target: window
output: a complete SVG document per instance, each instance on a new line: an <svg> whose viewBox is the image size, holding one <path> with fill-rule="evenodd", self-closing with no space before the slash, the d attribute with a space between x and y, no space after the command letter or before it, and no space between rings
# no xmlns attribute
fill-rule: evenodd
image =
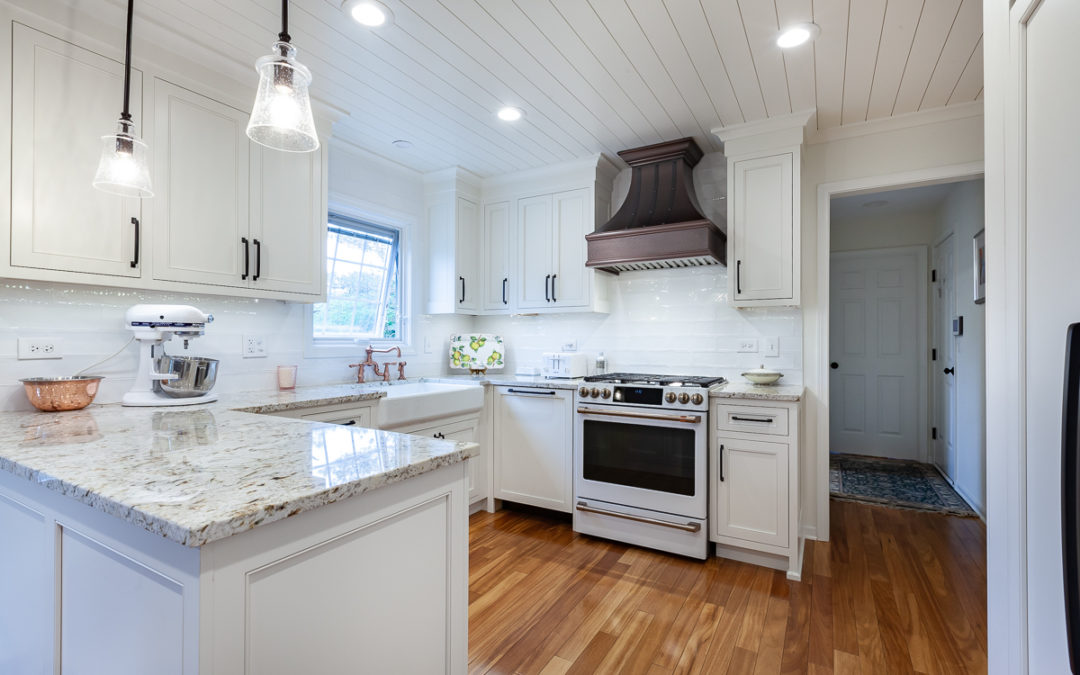
<svg viewBox="0 0 1080 675"><path fill-rule="evenodd" d="M398 230L331 213L329 217L327 247L327 302L312 307L312 339L315 344L352 344L358 340L385 340L398 341L402 339L400 291L400 234Z"/></svg>

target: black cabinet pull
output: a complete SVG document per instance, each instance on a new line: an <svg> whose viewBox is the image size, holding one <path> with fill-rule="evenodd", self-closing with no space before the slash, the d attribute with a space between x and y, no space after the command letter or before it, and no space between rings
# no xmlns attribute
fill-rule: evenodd
<svg viewBox="0 0 1080 675"><path fill-rule="evenodd" d="M556 391L546 390L526 390L510 388L506 392L515 394L538 395L554 396L558 393Z"/></svg>
<svg viewBox="0 0 1080 675"><path fill-rule="evenodd" d="M502 301L504 305L508 304L507 297L507 290L508 278L504 278L502 282Z"/></svg>
<svg viewBox="0 0 1080 675"><path fill-rule="evenodd" d="M757 418L745 417L736 415L732 415L730 419L734 421L745 422L750 422L771 424L775 419L771 417L761 418Z"/></svg>
<svg viewBox="0 0 1080 675"><path fill-rule="evenodd" d="M464 303L466 294L465 283L465 278L459 275L459 279L461 283L461 296L458 303Z"/></svg>
<svg viewBox="0 0 1080 675"><path fill-rule="evenodd" d="M737 294L741 294L741 260L737 260Z"/></svg>
<svg viewBox="0 0 1080 675"><path fill-rule="evenodd" d="M551 275L546 275L545 280L545 298L547 302L551 302L550 291L550 287Z"/></svg>
<svg viewBox="0 0 1080 675"><path fill-rule="evenodd" d="M723 453L725 448L724 444L720 444L719 449L719 480L723 482L725 481L723 465Z"/></svg>
<svg viewBox="0 0 1080 675"><path fill-rule="evenodd" d="M437 439L445 439L445 435L441 432L438 432L434 434L433 433L433 437Z"/></svg>
<svg viewBox="0 0 1080 675"><path fill-rule="evenodd" d="M552 302L557 302L555 290L555 283L557 275L553 274L551 277L551 298Z"/></svg>
<svg viewBox="0 0 1080 675"><path fill-rule="evenodd" d="M261 243L259 239L253 239L253 242L256 248L256 264L255 273L252 278L253 281L257 281L261 274Z"/></svg>
<svg viewBox="0 0 1080 675"><path fill-rule="evenodd" d="M356 420L350 420L348 421L340 424L343 426L350 426L355 425L357 424Z"/></svg>
<svg viewBox="0 0 1080 675"><path fill-rule="evenodd" d="M140 248L140 223L138 218L132 216L131 222L134 226L134 253L133 258L130 262L130 268L137 268L139 264Z"/></svg>
<svg viewBox="0 0 1080 675"><path fill-rule="evenodd" d="M830 364L830 368L833 369L838 369L839 365L837 362L831 362Z"/></svg>
<svg viewBox="0 0 1080 675"><path fill-rule="evenodd" d="M240 278L245 281L249 275L249 266L250 262L249 249L249 240L245 237L241 237L241 240L244 247L244 271Z"/></svg>
<svg viewBox="0 0 1080 675"><path fill-rule="evenodd" d="M943 371L945 374L954 375L955 373L955 369L954 367L950 367L948 368L944 368Z"/></svg>

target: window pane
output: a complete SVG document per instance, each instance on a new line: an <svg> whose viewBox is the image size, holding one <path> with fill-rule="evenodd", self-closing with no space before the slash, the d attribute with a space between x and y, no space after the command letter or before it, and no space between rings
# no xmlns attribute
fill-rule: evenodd
<svg viewBox="0 0 1080 675"><path fill-rule="evenodd" d="M313 335L316 339L337 340L382 338L387 339L400 339L398 296L398 232L387 228L332 215L329 224L327 247L327 266L328 302L313 306Z"/></svg>

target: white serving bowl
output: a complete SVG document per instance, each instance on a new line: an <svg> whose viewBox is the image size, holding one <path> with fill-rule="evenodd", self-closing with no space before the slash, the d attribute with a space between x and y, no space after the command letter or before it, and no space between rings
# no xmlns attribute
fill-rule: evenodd
<svg viewBox="0 0 1080 675"><path fill-rule="evenodd" d="M742 373L742 376L754 384L762 384L760 385L772 384L778 381L784 375L780 372L775 370L766 369L763 365L760 368L747 371Z"/></svg>

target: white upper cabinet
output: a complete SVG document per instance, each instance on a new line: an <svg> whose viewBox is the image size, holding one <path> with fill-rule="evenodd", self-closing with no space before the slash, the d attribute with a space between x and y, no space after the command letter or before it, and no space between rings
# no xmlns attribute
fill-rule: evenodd
<svg viewBox="0 0 1080 675"><path fill-rule="evenodd" d="M453 168L425 175L425 195L428 224L429 287L428 314L478 314L481 307L484 290L482 230L478 193L478 178L461 169Z"/></svg>
<svg viewBox="0 0 1080 675"><path fill-rule="evenodd" d="M551 303L550 286L551 275L554 266L552 200L551 194L518 200L519 241L518 256L518 291L517 306L521 309L531 309L549 308Z"/></svg>
<svg viewBox="0 0 1080 675"><path fill-rule="evenodd" d="M798 306L800 302L800 174L803 131L811 113L802 112L783 117L712 130L724 143L728 166L727 200L728 210L728 271L730 296L735 307L776 306Z"/></svg>
<svg viewBox="0 0 1080 675"><path fill-rule="evenodd" d="M326 229L327 208L322 188L324 175L323 164L325 153L322 149L308 153L282 152L252 144L251 237L255 255L251 279L253 287L319 296L325 292Z"/></svg>
<svg viewBox="0 0 1080 675"><path fill-rule="evenodd" d="M78 281L81 273L113 277L141 277L143 260L135 245L141 201L97 191L91 184L101 152L101 136L115 132L122 101L124 65L17 23L13 27L11 137L11 202L10 265L16 269L4 274L41 278L33 270L57 270L75 273L71 279ZM142 72L132 69L131 110L138 127L142 131ZM92 283L93 277L80 279Z"/></svg>
<svg viewBox="0 0 1080 675"><path fill-rule="evenodd" d="M155 176L158 192L154 202L154 279L226 286L246 286L253 273L254 258L249 230L250 144L244 132L249 114L157 78L155 82Z"/></svg>
<svg viewBox="0 0 1080 675"><path fill-rule="evenodd" d="M206 95L188 73L163 70L149 61L132 70L130 108L138 133L148 143L154 196L146 201L109 194L92 188L103 136L115 132L123 98L124 63L78 46L79 36L66 33L63 40L13 21L11 71L11 231L0 236L0 276L183 292L198 292L316 302L325 296L326 151L298 154L265 149L247 139L246 91L234 99L228 92ZM148 59L169 55L151 50Z"/></svg>
<svg viewBox="0 0 1080 675"><path fill-rule="evenodd" d="M592 274L607 274L594 272L585 266L587 255L585 236L593 231L595 226L593 217L594 209L591 189L578 189L555 194L553 198L553 258L554 262L551 286L552 303L559 307L586 307L589 303Z"/></svg>
<svg viewBox="0 0 1080 675"><path fill-rule="evenodd" d="M511 258L511 206L509 201L501 201L484 205L483 234L483 244L485 271L483 293L483 311L490 313L510 312L512 295L510 266Z"/></svg>

